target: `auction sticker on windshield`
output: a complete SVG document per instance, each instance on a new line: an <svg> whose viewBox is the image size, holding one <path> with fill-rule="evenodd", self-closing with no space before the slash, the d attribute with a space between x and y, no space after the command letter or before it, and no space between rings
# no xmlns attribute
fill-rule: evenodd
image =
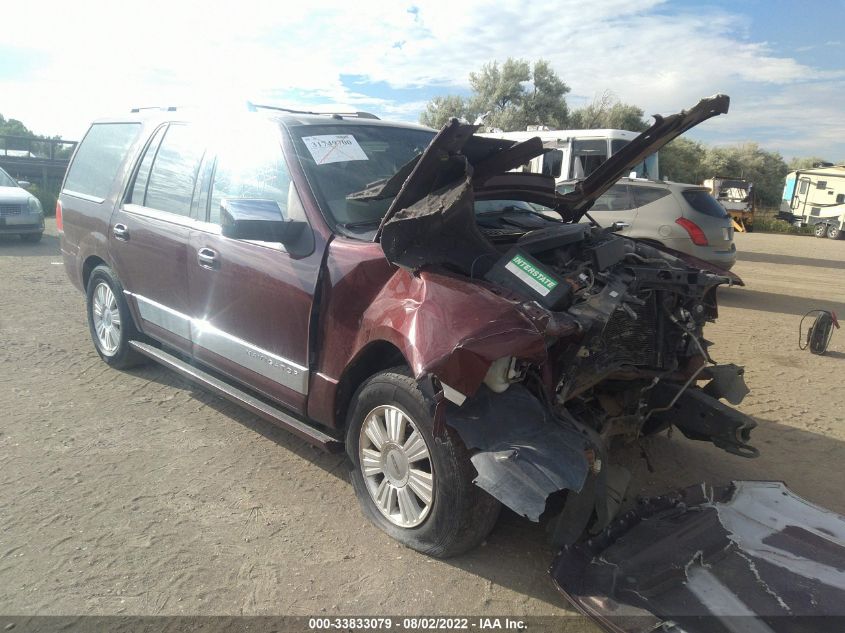
<svg viewBox="0 0 845 633"><path fill-rule="evenodd" d="M323 135L302 137L303 141L317 164L324 164L362 160L369 160L353 135L347 134L337 134L335 135Z"/></svg>

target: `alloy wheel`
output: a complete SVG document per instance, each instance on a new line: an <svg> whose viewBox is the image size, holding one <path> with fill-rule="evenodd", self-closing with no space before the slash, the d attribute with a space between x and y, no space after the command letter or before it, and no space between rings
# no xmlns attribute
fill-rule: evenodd
<svg viewBox="0 0 845 633"><path fill-rule="evenodd" d="M121 339L121 320L116 297L108 284L101 282L95 287L93 295L92 310L92 319L99 346L103 354L111 356L117 352Z"/></svg>
<svg viewBox="0 0 845 633"><path fill-rule="evenodd" d="M359 442L359 459L360 467L370 495L377 508L394 525L405 528L411 528L420 525L427 517L433 504L435 477L427 444L417 425L405 412L394 406L384 405L375 408L366 416L361 428Z"/></svg>

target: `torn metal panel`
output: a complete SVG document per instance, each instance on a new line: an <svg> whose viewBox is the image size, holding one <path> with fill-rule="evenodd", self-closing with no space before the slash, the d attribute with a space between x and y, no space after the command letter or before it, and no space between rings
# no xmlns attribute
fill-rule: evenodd
<svg viewBox="0 0 845 633"><path fill-rule="evenodd" d="M845 622L845 518L802 499L780 482L739 481L725 487L712 489L703 484L661 497L645 499L593 539L562 549L549 571L561 591L581 611L597 620L606 630L639 633L665 626L690 633L721 632L777 633L834 631Z"/></svg>
<svg viewBox="0 0 845 633"><path fill-rule="evenodd" d="M566 428L561 421L554 421L544 406L522 385L513 385L505 392L497 395L484 387L461 407L449 406L446 411L446 423L457 431L464 443L473 453L471 460L478 473L475 483L515 512L536 522L545 509L548 496L560 490L580 491L590 470L585 452L592 446L584 435L574 428Z"/></svg>
<svg viewBox="0 0 845 633"><path fill-rule="evenodd" d="M748 444L752 430L758 425L750 416L724 404L701 389L693 387L686 390L668 410L655 413L650 420L660 428L673 424L687 437L694 440L708 441L728 452L743 457L758 457L759 450ZM660 407L671 402L677 394L680 386L668 383L659 383L652 392L654 406Z"/></svg>
<svg viewBox="0 0 845 633"><path fill-rule="evenodd" d="M516 301L495 293L483 284L459 277L427 271L414 275L399 269L365 309L358 330L356 346L363 348L365 341L375 338L389 341L402 351L417 379L432 374L465 396L472 396L482 383L491 363L503 357L512 356L542 364L546 359L546 335L570 335L577 331L577 324L565 315L554 315L534 304Z"/></svg>

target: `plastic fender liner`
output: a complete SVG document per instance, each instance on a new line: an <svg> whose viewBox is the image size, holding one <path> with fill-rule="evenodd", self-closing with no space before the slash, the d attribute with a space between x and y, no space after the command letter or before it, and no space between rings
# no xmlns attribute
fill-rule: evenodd
<svg viewBox="0 0 845 633"><path fill-rule="evenodd" d="M565 489L579 491L583 486L590 468L584 451L592 447L588 439L574 428L568 429L555 422L542 404L523 385L513 384L505 392L497 394L482 386L473 398L469 399L460 407L449 404L446 410L446 423L456 430L464 443L473 454L471 460L478 473L474 483L515 512L536 522L545 509L547 497L554 492Z"/></svg>
<svg viewBox="0 0 845 633"><path fill-rule="evenodd" d="M549 571L555 583L573 605L609 631L631 633L661 630L695 633L784 633L797 631L815 633L843 630L845 623L845 517L815 505L794 494L782 482L740 481L716 489L702 484L659 497L640 499L638 506L615 520L598 536L561 550Z"/></svg>

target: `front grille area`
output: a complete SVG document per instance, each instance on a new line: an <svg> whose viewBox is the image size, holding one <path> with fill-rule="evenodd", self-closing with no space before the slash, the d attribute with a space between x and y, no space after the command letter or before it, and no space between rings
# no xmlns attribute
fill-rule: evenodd
<svg viewBox="0 0 845 633"><path fill-rule="evenodd" d="M604 338L607 344L608 351L614 360L621 363L642 366L653 366L657 364L657 342L656 338L658 334L656 308L652 297L642 306L628 304L636 315L635 319L624 309L618 309L613 313L604 330Z"/></svg>
<svg viewBox="0 0 845 633"><path fill-rule="evenodd" d="M17 216L21 215L23 211L23 205L18 205L0 204L0 217L4 217Z"/></svg>

